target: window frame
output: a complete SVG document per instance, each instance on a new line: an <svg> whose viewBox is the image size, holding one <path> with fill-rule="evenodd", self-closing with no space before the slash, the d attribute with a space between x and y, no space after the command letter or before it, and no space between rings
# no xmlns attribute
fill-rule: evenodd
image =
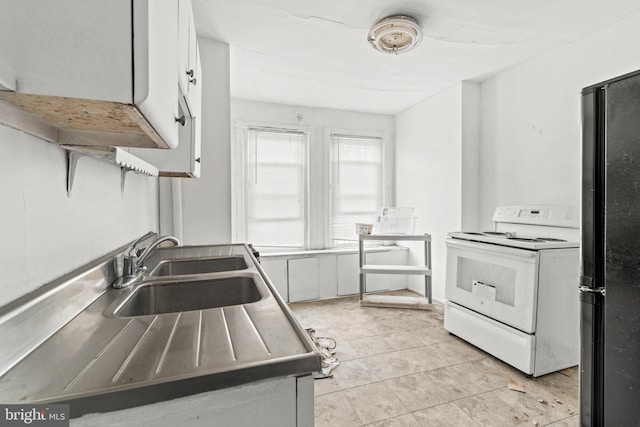
<svg viewBox="0 0 640 427"><path fill-rule="evenodd" d="M284 125L280 126L269 124L238 122L236 126L236 136L232 147L231 160L231 196L232 216L231 225L232 239L236 242L253 243L248 240L248 227L247 218L248 198L246 182L246 148L248 141L248 135L250 131L258 131L278 133L294 133L303 137L304 151L304 163L303 226L303 247L277 247L283 250L294 251L305 250L309 248L309 238L310 234L309 223L310 205L309 207L310 191L310 142L312 138L313 130L307 127Z"/></svg>
<svg viewBox="0 0 640 427"><path fill-rule="evenodd" d="M386 132L337 128L324 128L324 135L325 156L324 169L327 175L324 181L324 222L325 226L324 239L324 245L326 249L340 247L351 247L348 245L334 246L331 238L332 196L332 180L333 176L332 163L332 157L333 135L339 136L366 139L376 139L381 142L382 160L381 158L382 178L381 199L384 206L390 205L389 198L390 190L388 186L390 181L389 177L392 172L388 166L388 155L387 151L389 146L388 136ZM357 245L356 241L353 246Z"/></svg>

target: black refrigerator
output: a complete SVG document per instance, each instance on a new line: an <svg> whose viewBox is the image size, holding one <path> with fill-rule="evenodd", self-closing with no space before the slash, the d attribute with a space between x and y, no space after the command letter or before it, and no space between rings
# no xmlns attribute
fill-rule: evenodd
<svg viewBox="0 0 640 427"><path fill-rule="evenodd" d="M580 291L581 311L580 414L580 425L585 426L640 426L640 70L587 88L582 91L582 186L582 230Z"/></svg>

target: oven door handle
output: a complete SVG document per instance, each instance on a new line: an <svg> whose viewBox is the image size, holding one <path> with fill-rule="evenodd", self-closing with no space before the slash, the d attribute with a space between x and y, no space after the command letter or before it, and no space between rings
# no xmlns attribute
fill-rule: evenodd
<svg viewBox="0 0 640 427"><path fill-rule="evenodd" d="M479 242L469 241L461 239L457 239L449 237L446 240L447 247L463 249L468 249L485 252L489 252L497 254L520 258L533 259L538 256L538 251L530 250L485 243Z"/></svg>

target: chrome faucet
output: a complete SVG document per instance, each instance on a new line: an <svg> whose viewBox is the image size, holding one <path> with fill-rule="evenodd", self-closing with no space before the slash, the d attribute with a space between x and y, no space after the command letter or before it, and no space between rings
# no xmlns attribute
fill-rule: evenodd
<svg viewBox="0 0 640 427"><path fill-rule="evenodd" d="M139 243L147 236L143 236L132 244L125 252L123 258L123 271L122 276L117 279L112 285L113 287L118 289L128 287L141 277L146 268L143 264L144 261L157 246L166 241L171 241L176 246L180 246L180 242L175 236L164 236L160 237L144 248L138 248Z"/></svg>

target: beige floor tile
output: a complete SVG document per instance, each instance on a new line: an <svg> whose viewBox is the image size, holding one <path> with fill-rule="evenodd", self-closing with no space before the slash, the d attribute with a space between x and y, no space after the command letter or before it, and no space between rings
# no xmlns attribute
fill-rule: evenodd
<svg viewBox="0 0 640 427"><path fill-rule="evenodd" d="M403 331L384 334L380 336L391 348L393 350L398 350L419 347L424 345L421 339L424 329L433 329L430 327L428 328L424 328L408 331Z"/></svg>
<svg viewBox="0 0 640 427"><path fill-rule="evenodd" d="M578 415L574 415L565 419L554 422L550 424L547 425L550 427L579 427L580 423L579 417Z"/></svg>
<svg viewBox="0 0 640 427"><path fill-rule="evenodd" d="M485 392L506 387L509 380L517 380L522 382L525 378L523 374L500 361L490 356L484 358L456 365L451 368L459 373L460 377L468 384L470 389L477 393Z"/></svg>
<svg viewBox="0 0 640 427"><path fill-rule="evenodd" d="M341 327L345 325L354 325L362 323L365 323L355 316L348 310L342 309L325 312L322 316L325 323L330 326L334 326Z"/></svg>
<svg viewBox="0 0 640 427"><path fill-rule="evenodd" d="M437 352L431 351L429 347L424 346L420 347L395 351L365 358L367 362L380 378L387 379L420 372L444 366L447 364L447 360L443 359Z"/></svg>
<svg viewBox="0 0 640 427"><path fill-rule="evenodd" d="M578 426L578 373L575 369L531 379L515 369L449 333L443 327L443 307L436 303L431 310L422 310L361 307L357 296L332 300L291 304L291 308L304 326L316 328L316 335L337 339L337 357L340 361L332 379L315 380L316 425L336 427L369 424L377 426L429 426L490 426L531 425L534 420L543 425L566 427ZM509 390L506 383L510 380L517 380L525 384L526 394ZM399 414L393 415L400 407L404 408ZM357 413L350 399L358 409Z"/></svg>
<svg viewBox="0 0 640 427"><path fill-rule="evenodd" d="M358 324L345 324L332 326L328 326L321 328L316 328L318 335L328 336L335 339L339 342L340 341L357 339L376 335L369 327L369 325L360 323Z"/></svg>
<svg viewBox="0 0 640 427"><path fill-rule="evenodd" d="M482 387L470 381L466 373L460 370L458 364L429 371L425 373L428 379L437 389L445 402L448 402L471 396L486 391Z"/></svg>
<svg viewBox="0 0 640 427"><path fill-rule="evenodd" d="M445 396L440 391L437 384L434 384L425 371L417 374L403 376L388 380L384 382L393 392L405 406L410 412L438 405L446 402Z"/></svg>
<svg viewBox="0 0 640 427"><path fill-rule="evenodd" d="M421 427L420 423L416 419L412 414L407 414L401 416L377 422L367 425L373 427Z"/></svg>
<svg viewBox="0 0 640 427"><path fill-rule="evenodd" d="M353 359L355 360L341 361L339 366L333 370L334 378L342 390L369 384L375 382L380 381L380 378L364 359Z"/></svg>
<svg viewBox="0 0 640 427"><path fill-rule="evenodd" d="M571 378L557 372L528 380L524 383L531 393L535 393L538 398L554 403L560 404L567 408L567 410L577 412L579 407L579 389L578 380L579 374L576 372Z"/></svg>
<svg viewBox="0 0 640 427"><path fill-rule="evenodd" d="M409 319L398 319L394 320L385 320L371 323L366 326L376 334L383 334L397 332L408 331L433 326L433 324L427 320Z"/></svg>
<svg viewBox="0 0 640 427"><path fill-rule="evenodd" d="M394 349L380 336L372 336L357 339L349 341L350 346L362 357L374 355L389 352Z"/></svg>
<svg viewBox="0 0 640 427"><path fill-rule="evenodd" d="M340 387L334 377L328 377L330 378L314 379L314 395L318 396L329 393L340 391Z"/></svg>
<svg viewBox="0 0 640 427"><path fill-rule="evenodd" d="M360 358L362 357L353 349L348 341L337 341L336 344L336 356L340 362Z"/></svg>
<svg viewBox="0 0 640 427"><path fill-rule="evenodd" d="M419 341L426 345L443 342L456 340L457 338L439 326L432 326L423 328L412 331L416 336Z"/></svg>
<svg viewBox="0 0 640 427"><path fill-rule="evenodd" d="M477 394L486 390L470 381L469 382L465 372L460 370L458 366L451 366L428 371L418 374L409 376L405 376L390 380L386 382L389 386L410 411L422 409L452 401Z"/></svg>
<svg viewBox="0 0 640 427"><path fill-rule="evenodd" d="M403 323L402 321L396 320L382 319L384 320L378 320L367 323L367 327L375 334L378 335L395 332L404 331L408 329Z"/></svg>
<svg viewBox="0 0 640 427"><path fill-rule="evenodd" d="M317 315L311 314L298 314L294 313L298 321L303 328L312 328L316 330L323 329L327 330L330 326L324 319L323 317Z"/></svg>
<svg viewBox="0 0 640 427"><path fill-rule="evenodd" d="M469 344L461 340L455 340L432 344L429 348L443 358L447 360L449 365L477 360L489 356L488 354Z"/></svg>
<svg viewBox="0 0 640 427"><path fill-rule="evenodd" d="M343 392L364 424L380 421L409 413L407 409L394 394L384 383L379 382L345 390Z"/></svg>
<svg viewBox="0 0 640 427"><path fill-rule="evenodd" d="M366 323L385 320L385 317L381 315L378 311L380 309L368 307L361 307L357 306L352 310L351 315L356 319L357 323Z"/></svg>
<svg viewBox="0 0 640 427"><path fill-rule="evenodd" d="M361 426L362 422L347 399L342 392L337 392L315 397L314 402L314 409L315 427L334 427L339 426L344 427Z"/></svg>
<svg viewBox="0 0 640 427"><path fill-rule="evenodd" d="M429 310L407 309L388 308L383 311L381 311L379 315L380 320L395 321L425 321L431 323L432 321L436 321L440 314Z"/></svg>
<svg viewBox="0 0 640 427"><path fill-rule="evenodd" d="M420 423L421 426L428 427L464 427L479 426L468 415L453 403L447 403L411 413Z"/></svg>
<svg viewBox="0 0 640 427"><path fill-rule="evenodd" d="M510 426L520 422L531 423L537 422L540 426L566 418L568 414L560 405L553 405L546 402L539 402L537 398L529 393L522 393L510 390L505 388L456 401L456 405L461 409L478 424L488 426Z"/></svg>

